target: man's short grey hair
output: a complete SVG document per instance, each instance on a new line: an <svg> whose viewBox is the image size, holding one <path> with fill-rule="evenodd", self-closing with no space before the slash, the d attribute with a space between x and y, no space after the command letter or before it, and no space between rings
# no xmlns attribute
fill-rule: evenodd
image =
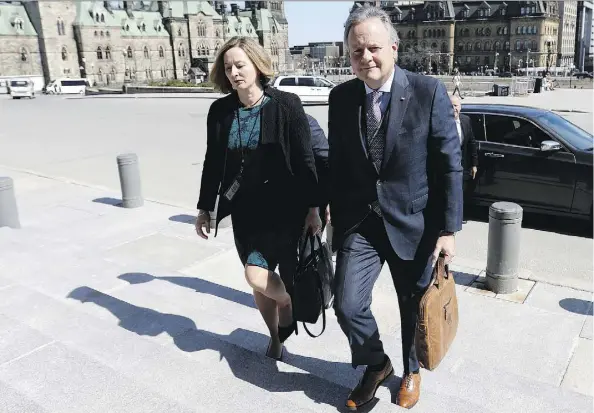
<svg viewBox="0 0 594 413"><path fill-rule="evenodd" d="M344 32L344 47L347 52L348 50L348 36L352 27L363 22L364 21L373 18L378 18L386 28L390 35L390 39L392 43L398 43L399 41L398 34L392 23L388 14L382 9L378 7L367 5L362 6L355 6L346 20Z"/></svg>

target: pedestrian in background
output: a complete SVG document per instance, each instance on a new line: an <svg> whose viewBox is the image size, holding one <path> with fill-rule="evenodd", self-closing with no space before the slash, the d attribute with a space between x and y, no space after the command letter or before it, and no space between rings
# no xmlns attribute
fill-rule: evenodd
<svg viewBox="0 0 594 413"><path fill-rule="evenodd" d="M461 113L461 103L459 98L452 95L450 98L454 112L454 116L461 147L461 159L463 170L463 180L464 204L468 204L476 187L476 178L478 170L478 145L474 135L470 117ZM466 223L465 218L462 223Z"/></svg>
<svg viewBox="0 0 594 413"><path fill-rule="evenodd" d="M206 240L210 231L210 211L214 209L218 194L215 228L224 217L231 215L236 248L245 270L245 278L253 290L255 302L269 330L271 338L266 354L277 360L282 358L283 343L298 327L293 319L290 291L296 266L298 241L304 230L316 233L320 231L318 184L308 121L299 98L295 95L269 87L269 82L273 74L271 58L258 42L245 37L234 37L224 44L218 53L209 77L219 90L227 95L212 103L207 118L207 146L201 181L196 232Z"/></svg>

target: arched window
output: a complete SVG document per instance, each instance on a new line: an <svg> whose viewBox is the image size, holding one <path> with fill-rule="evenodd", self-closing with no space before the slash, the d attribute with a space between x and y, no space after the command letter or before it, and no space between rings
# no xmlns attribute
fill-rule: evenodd
<svg viewBox="0 0 594 413"><path fill-rule="evenodd" d="M61 52L61 57L63 61L66 61L68 59L68 55L66 47L62 47Z"/></svg>
<svg viewBox="0 0 594 413"><path fill-rule="evenodd" d="M206 37L206 23L203 21L199 21L197 25L197 33L198 37Z"/></svg>
<svg viewBox="0 0 594 413"><path fill-rule="evenodd" d="M178 56L181 57L185 57L185 50L183 44L184 43L179 43L178 52Z"/></svg>
<svg viewBox="0 0 594 413"><path fill-rule="evenodd" d="M97 57L98 60L102 60L103 59L103 55L102 48L99 46L96 51Z"/></svg>
<svg viewBox="0 0 594 413"><path fill-rule="evenodd" d="M494 44L493 50L497 51L501 49L501 42L497 41Z"/></svg>
<svg viewBox="0 0 594 413"><path fill-rule="evenodd" d="M149 57L149 51L147 46L145 46L143 50L144 54L144 58L147 59L149 59L150 55Z"/></svg>
<svg viewBox="0 0 594 413"><path fill-rule="evenodd" d="M159 46L159 57L162 58L164 57L164 50L162 46Z"/></svg>
<svg viewBox="0 0 594 413"><path fill-rule="evenodd" d="M482 49L482 44L480 42L476 42L475 45L474 49L477 51L483 50Z"/></svg>
<svg viewBox="0 0 594 413"><path fill-rule="evenodd" d="M133 56L133 54L131 46L128 46L127 51L127 56L128 58L132 58Z"/></svg>
<svg viewBox="0 0 594 413"><path fill-rule="evenodd" d="M463 52L464 50L464 44L463 42L459 42L457 45L457 49L459 52Z"/></svg>
<svg viewBox="0 0 594 413"><path fill-rule="evenodd" d="M107 46L105 50L105 59L110 60L111 58L111 50L109 46Z"/></svg>
<svg viewBox="0 0 594 413"><path fill-rule="evenodd" d="M112 67L111 72L111 80L114 81L116 80L116 71L115 67Z"/></svg>
<svg viewBox="0 0 594 413"><path fill-rule="evenodd" d="M538 47L537 46L537 42L534 40L532 40L531 49L533 51L537 51Z"/></svg>
<svg viewBox="0 0 594 413"><path fill-rule="evenodd" d="M20 51L20 58L22 62L27 62L28 60L28 53L26 49L25 48L21 48Z"/></svg>
<svg viewBox="0 0 594 413"><path fill-rule="evenodd" d="M441 47L441 52L443 53L447 53L448 51L448 46L446 42L442 42Z"/></svg>
<svg viewBox="0 0 594 413"><path fill-rule="evenodd" d="M100 19L100 20L103 24L105 21L105 19L104 14L101 14Z"/></svg>

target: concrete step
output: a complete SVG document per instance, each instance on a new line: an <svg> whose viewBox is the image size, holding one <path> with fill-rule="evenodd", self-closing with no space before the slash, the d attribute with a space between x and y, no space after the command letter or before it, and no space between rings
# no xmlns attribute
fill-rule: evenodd
<svg viewBox="0 0 594 413"><path fill-rule="evenodd" d="M22 286L14 285L0 290L0 323L4 331L19 332L8 336L14 339L0 347L0 356L6 354L8 359L0 358L0 383L9 389L9 395L24 406L39 406L50 411L201 412L205 411L228 412L235 411L324 412L336 411L348 389L324 380L285 363L276 363L260 354L238 346L216 334L198 328L187 318L186 329L180 327L176 316L128 305L129 318L124 316L121 327L83 312L78 305L56 299ZM105 305L116 304L107 296L94 290L86 299ZM177 348L169 346L157 336L165 332L170 334ZM253 333L239 329L235 333L236 339L253 337ZM390 403L378 403L374 411L392 411ZM34 349L24 348L25 352L15 357L23 343ZM82 298L80 289L72 297Z"/></svg>
<svg viewBox="0 0 594 413"><path fill-rule="evenodd" d="M168 354L153 361L143 382L151 382L151 377L161 375L163 366L171 364L168 356L181 354L194 359L215 378L221 375L219 360L225 358L231 371L219 383L241 388L243 382L264 391L259 400L270 394L297 397L294 403L306 410L330 411L342 405L349 389L355 385L360 375L352 370L346 339L337 324L332 310L328 311L328 329L320 338L311 339L303 332L289 339L284 362L271 367L263 356L268 342L266 329L255 306L235 253L231 251L176 272L149 263L127 258L115 263L95 258L80 266L62 265L59 271L28 271L7 275L6 287L0 291L0 302L9 302L15 290L26 297L26 303L46 303L46 307L65 306L56 315L52 309L44 318L39 318L40 307L11 309L8 315L0 304L0 312L20 320L23 314L28 314L28 324L59 340L63 333L80 348L116 369L121 368L119 361L137 350L136 337L141 336L167 349ZM436 372L423 372L423 397L417 409L430 412L449 411L527 411L588 411L592 399L570 392L562 391L555 382L562 357L550 355L571 349L571 331L581 331L582 318L553 314L529 307L465 293L459 296L463 320L457 339L448 356ZM391 281L383 273L374 292L374 308L386 350L391 355L397 376L402 372L398 309ZM184 402L188 399L183 384L200 382L204 378L194 376L178 366L182 361L177 361L176 367L164 372L168 382L163 393L169 397L178 388L182 394L173 399ZM379 404L373 409L396 409L390 402L397 390L399 379L394 379L378 390ZM275 378L274 386L245 371L243 359L254 360L250 369ZM130 376L146 368L144 359L135 358L123 365ZM334 396L317 395L308 388L310 382ZM78 333L72 339L71 324L90 338L82 343ZM560 341L551 343L550 334L554 327ZM132 349L121 346L120 342L129 340L132 332ZM501 322L510 319L514 325L503 331ZM198 405L204 393L188 397ZM539 340L537 334L548 331L547 340ZM183 372L177 381L168 377L179 371ZM279 374L285 376L290 384L278 379ZM501 344L507 344L510 349L501 351ZM308 397L294 396L302 390ZM530 354L530 348L541 355ZM152 348L143 354L151 354Z"/></svg>

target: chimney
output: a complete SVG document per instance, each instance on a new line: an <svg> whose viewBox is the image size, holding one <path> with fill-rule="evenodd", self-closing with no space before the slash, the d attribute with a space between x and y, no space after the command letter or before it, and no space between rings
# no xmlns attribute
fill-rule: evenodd
<svg viewBox="0 0 594 413"><path fill-rule="evenodd" d="M234 16L238 16L239 9L238 4L234 3L232 3L231 6L231 12Z"/></svg>

